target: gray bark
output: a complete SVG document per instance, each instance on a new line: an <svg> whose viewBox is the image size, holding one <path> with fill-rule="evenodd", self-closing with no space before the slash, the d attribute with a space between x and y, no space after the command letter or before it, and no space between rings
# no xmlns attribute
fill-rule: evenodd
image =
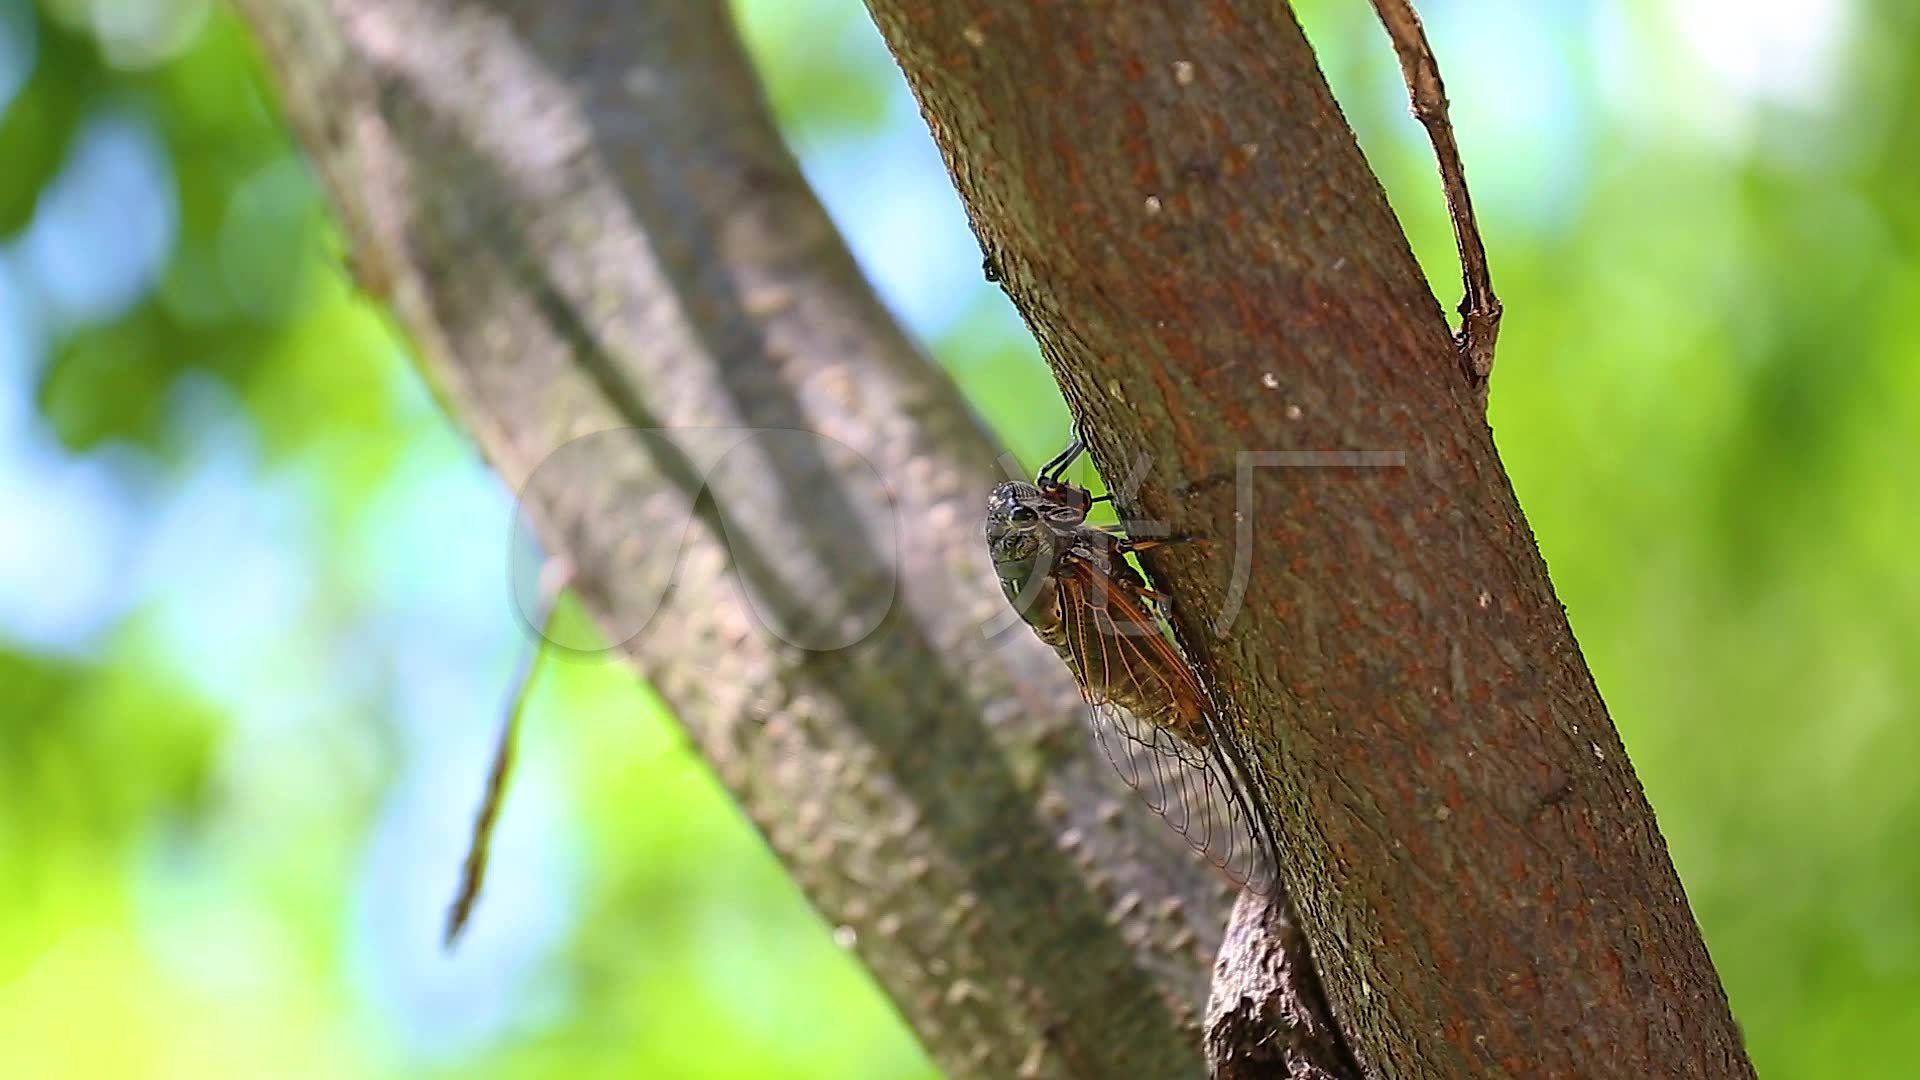
<svg viewBox="0 0 1920 1080"><path fill-rule="evenodd" d="M445 405L516 492L544 545L571 562L585 606L679 714L698 746L828 921L854 930L859 953L949 1076L1193 1076L1202 1070L1197 1017L1230 898L1221 883L1127 792L1083 737L1077 695L1058 659L1020 626L989 640L1007 615L978 534L998 449L949 384L877 304L776 134L721 4L435 3L428 0L242 0L294 128L326 186L365 288L389 306ZM735 441L700 430L738 427L820 433Z"/></svg>

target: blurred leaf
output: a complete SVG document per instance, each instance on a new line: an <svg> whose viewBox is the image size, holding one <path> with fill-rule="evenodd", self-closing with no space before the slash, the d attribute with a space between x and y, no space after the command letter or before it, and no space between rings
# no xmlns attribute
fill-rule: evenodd
<svg viewBox="0 0 1920 1080"><path fill-rule="evenodd" d="M35 20L33 6L8 0L10 19L32 25L38 46L31 77L15 100L0 112L0 155L6 164L0 168L0 237L9 237L23 229L31 219L42 188L58 172L81 120L102 87L90 42L51 22Z"/></svg>

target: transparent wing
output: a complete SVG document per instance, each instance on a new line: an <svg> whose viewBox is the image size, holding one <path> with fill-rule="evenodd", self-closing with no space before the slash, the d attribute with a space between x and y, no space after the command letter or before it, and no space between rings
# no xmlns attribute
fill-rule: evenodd
<svg viewBox="0 0 1920 1080"><path fill-rule="evenodd" d="M1256 838L1247 791L1207 733L1208 701L1193 673L1130 584L1117 581L1081 559L1059 568L1060 606L1070 658L1088 706L1093 737L1125 782L1194 849L1239 884L1265 896L1271 888L1272 872Z"/></svg>

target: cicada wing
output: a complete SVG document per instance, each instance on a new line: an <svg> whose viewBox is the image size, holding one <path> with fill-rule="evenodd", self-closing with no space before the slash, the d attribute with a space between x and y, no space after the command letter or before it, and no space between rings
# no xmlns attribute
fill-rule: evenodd
<svg viewBox="0 0 1920 1080"><path fill-rule="evenodd" d="M1087 562L1075 560L1059 573L1060 607L1067 648L1086 701L1093 738L1125 782L1192 847L1239 884L1266 895L1272 873L1261 853L1247 792L1216 745L1203 735L1197 742L1175 732L1177 727L1191 723L1203 732L1209 705L1196 677L1134 593Z"/></svg>

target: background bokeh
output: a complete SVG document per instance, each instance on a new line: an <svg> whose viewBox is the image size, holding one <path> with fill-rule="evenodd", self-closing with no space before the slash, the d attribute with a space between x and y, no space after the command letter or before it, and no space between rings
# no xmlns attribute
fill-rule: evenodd
<svg viewBox="0 0 1920 1080"><path fill-rule="evenodd" d="M428 398L389 325L349 287L326 215L233 16L202 0L0 0L0 1077L926 1077L934 1072L883 999L785 878L647 691L614 663L563 657L539 678L489 889L463 948L444 956L437 935L507 687L529 644L508 590L510 496ZM1920 10L1897 0L1429 1L1425 4L1507 313L1491 413L1504 456L1576 629L1644 780L1763 1075L1904 1078L1920 1038L1920 573L1909 546L1920 519ZM1066 429L1058 394L1014 315L979 276L977 251L916 111L864 14L852 0L743 0L738 8L779 112L815 183L886 297L1028 462L1044 457ZM1384 38L1359 0L1297 5L1445 303L1459 292L1439 187Z"/></svg>

